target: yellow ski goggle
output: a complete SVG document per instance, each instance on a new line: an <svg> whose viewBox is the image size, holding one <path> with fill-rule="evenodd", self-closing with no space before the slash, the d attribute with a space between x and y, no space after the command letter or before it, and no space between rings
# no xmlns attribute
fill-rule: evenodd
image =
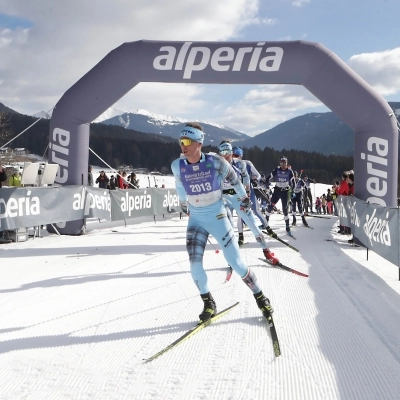
<svg viewBox="0 0 400 400"><path fill-rule="evenodd" d="M192 139L186 138L183 138L179 139L179 142L181 146L189 146L193 141Z"/></svg>

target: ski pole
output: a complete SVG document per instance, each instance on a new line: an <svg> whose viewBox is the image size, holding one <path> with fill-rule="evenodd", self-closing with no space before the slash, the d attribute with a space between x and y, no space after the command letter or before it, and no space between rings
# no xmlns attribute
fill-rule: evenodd
<svg viewBox="0 0 400 400"><path fill-rule="evenodd" d="M216 248L212 243L209 238L207 239L208 241L214 249L216 254L220 253L219 252L218 248L217 250Z"/></svg>

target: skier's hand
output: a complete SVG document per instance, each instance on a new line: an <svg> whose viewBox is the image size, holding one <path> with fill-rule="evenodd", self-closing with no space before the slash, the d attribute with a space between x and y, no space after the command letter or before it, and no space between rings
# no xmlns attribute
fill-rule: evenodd
<svg viewBox="0 0 400 400"><path fill-rule="evenodd" d="M191 214L189 212L189 206L188 202L181 202L180 206L181 205L182 212L186 214L187 215Z"/></svg>
<svg viewBox="0 0 400 400"><path fill-rule="evenodd" d="M292 199L296 197L296 193L294 192L292 192L291 197Z"/></svg>
<svg viewBox="0 0 400 400"><path fill-rule="evenodd" d="M241 201L240 205L240 209L245 212L251 209L252 202L251 201L248 196L243 196L245 197L240 198Z"/></svg>

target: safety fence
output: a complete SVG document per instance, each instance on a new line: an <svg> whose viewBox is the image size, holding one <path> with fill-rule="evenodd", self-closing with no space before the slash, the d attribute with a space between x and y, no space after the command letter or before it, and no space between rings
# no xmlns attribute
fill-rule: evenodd
<svg viewBox="0 0 400 400"><path fill-rule="evenodd" d="M110 190L78 185L64 186L5 188L0 189L0 231L73 221L88 218L97 218L103 220L113 221L126 220L139 217L163 215L180 212L179 200L175 189L149 188L145 189ZM355 238L359 240L362 244L387 260L398 266L400 265L400 245L399 240L400 216L398 208L384 207L369 203L352 196L340 196L335 200L341 225L350 227Z"/></svg>
<svg viewBox="0 0 400 400"><path fill-rule="evenodd" d="M64 186L8 188L0 188L0 231L9 230L40 225L55 224L89 218L95 218L114 221L123 220L146 216L154 216L180 212L179 200L175 189L150 188L146 189L108 190L86 186L74 185L72 186Z"/></svg>
<svg viewBox="0 0 400 400"><path fill-rule="evenodd" d="M399 208L384 207L379 205L369 203L352 196L340 196L335 200L341 225L350 227L353 235L363 245L394 264L400 266L399 260L400 256L399 229Z"/></svg>

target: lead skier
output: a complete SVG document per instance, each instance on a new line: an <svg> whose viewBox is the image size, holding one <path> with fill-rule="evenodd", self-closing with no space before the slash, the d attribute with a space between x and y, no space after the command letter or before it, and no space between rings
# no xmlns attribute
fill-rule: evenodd
<svg viewBox="0 0 400 400"><path fill-rule="evenodd" d="M229 221L223 200L221 186L223 181L230 182L241 202L241 208L245 211L251 209L251 203L242 184L231 166L221 156L201 153L204 137L204 132L200 124L194 123L188 123L180 134L179 142L183 156L173 161L171 167L175 178L177 191L183 211L189 215L186 237L186 246L189 257L192 278L198 289L204 305L203 310L199 316L200 321L209 321L217 312L216 303L210 291L207 277L203 264L203 256L209 234L213 235L221 247L225 258L228 263L253 293L258 306L265 318L269 317L273 311L268 298L266 298L262 291L255 274L242 260L239 249L232 226Z"/></svg>

